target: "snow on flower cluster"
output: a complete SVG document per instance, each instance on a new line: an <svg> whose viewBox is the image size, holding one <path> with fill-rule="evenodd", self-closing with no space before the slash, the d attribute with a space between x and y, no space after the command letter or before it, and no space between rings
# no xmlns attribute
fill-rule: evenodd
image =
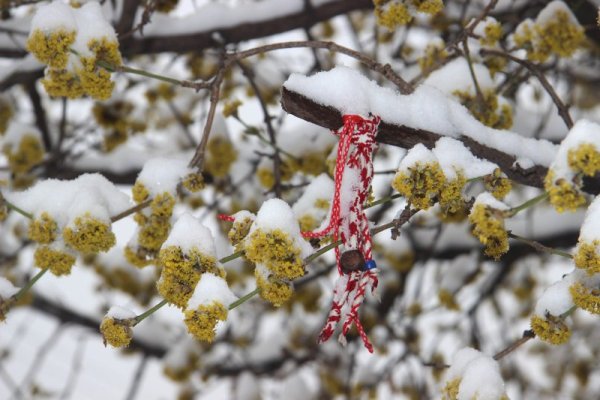
<svg viewBox="0 0 600 400"><path fill-rule="evenodd" d="M74 8L60 1L54 1L38 8L32 20L30 33L27 43L27 49L41 62L47 65L42 83L50 96L76 98L87 95L99 100L105 100L111 97L114 86L109 69L120 66L122 62L117 38L113 28L103 15L100 4L94 1L86 3L79 8Z"/></svg>
<svg viewBox="0 0 600 400"><path fill-rule="evenodd" d="M78 253L84 254L108 251L115 243L115 237L111 229L111 217L128 208L130 204L128 198L111 183L99 174L85 174L73 180L65 181L51 179L39 182L26 191L7 193L6 198L31 214L33 218L29 223L28 235L31 240L38 243L34 256L36 265L44 269L48 268L56 275L69 274Z"/></svg>
<svg viewBox="0 0 600 400"><path fill-rule="evenodd" d="M583 119L578 121L571 129L568 134L563 140L545 178L545 188L550 197L550 201L559 213L566 210L573 211L586 203L586 198L582 190L583 176L593 177L600 169L600 124Z"/></svg>
<svg viewBox="0 0 600 400"><path fill-rule="evenodd" d="M109 344L114 347L127 347L131 341L133 333L132 328L135 324L135 320L136 314L132 311L119 306L112 306L102 320L100 327L100 331L103 337L104 345Z"/></svg>
<svg viewBox="0 0 600 400"><path fill-rule="evenodd" d="M278 307L291 297L293 290L290 281L304 275L304 263L303 259L312 253L312 248L308 242L304 240L301 234L297 218L293 211L287 203L279 199L272 199L263 203L246 236L239 245L244 252L246 258L256 264L255 276L261 297Z"/></svg>
<svg viewBox="0 0 600 400"><path fill-rule="evenodd" d="M439 202L443 215L456 214L465 208L466 204L462 194L462 190L468 179L484 176L493 173L497 167L493 164L479 159L471 154L469 150L460 142L451 138L442 138L437 141L433 150L429 150L422 144L418 144L412 148L402 160L392 183L393 188L406 197L413 207L424 210L430 208L434 203Z"/></svg>
<svg viewBox="0 0 600 400"><path fill-rule="evenodd" d="M484 354L472 348L463 348L456 353L453 357L451 366L447 372L446 377L446 383L442 395L442 400L508 400L505 390L504 382L500 373L500 369L497 362L491 357Z"/></svg>
<svg viewBox="0 0 600 400"><path fill-rule="evenodd" d="M562 1L552 1L539 13L535 21L528 18L522 21L517 27L512 39L516 46L527 50L527 56L530 60L538 62L543 62L549 59L553 55L560 57L570 57L582 44L585 37L583 28L580 24L567 5Z"/></svg>
<svg viewBox="0 0 600 400"><path fill-rule="evenodd" d="M229 288L225 279L225 271L217 259L214 239L209 229L200 223L198 219L187 213L179 217L168 237L161 247L158 258L159 265L162 269L160 278L157 284L159 294L172 304L184 310L184 320L190 333L198 340L210 342L214 339L216 326L219 321L226 321L228 312L228 306L237 299Z"/></svg>
<svg viewBox="0 0 600 400"><path fill-rule="evenodd" d="M484 253L489 256L498 259L509 250L508 234L504 225L505 211L509 210L508 206L502 202L496 199L493 195L488 192L483 192L477 196L469 215L469 220L473 227L472 232L485 247Z"/></svg>
<svg viewBox="0 0 600 400"><path fill-rule="evenodd" d="M40 132L36 127L25 125L15 122L10 122L4 136L0 136L1 149L8 161L9 170L15 175L15 182L20 177L25 177L28 172L42 161L45 153Z"/></svg>
<svg viewBox="0 0 600 400"><path fill-rule="evenodd" d="M437 14L444 8L443 0L374 0L375 12L378 24L385 27L390 30L394 30L399 26L404 25L412 21L413 17L416 13L423 13L433 15Z"/></svg>
<svg viewBox="0 0 600 400"><path fill-rule="evenodd" d="M134 202L139 205L150 201L149 207L141 210L135 214L134 219L138 226L135 235L125 249L126 258L135 266L143 267L149 264L156 256L162 244L167 238L171 225L171 219L177 196L183 196L187 192L197 192L203 188L204 184L202 175L187 166L187 161L182 159L160 158L155 158L146 162L132 189L132 194Z"/></svg>

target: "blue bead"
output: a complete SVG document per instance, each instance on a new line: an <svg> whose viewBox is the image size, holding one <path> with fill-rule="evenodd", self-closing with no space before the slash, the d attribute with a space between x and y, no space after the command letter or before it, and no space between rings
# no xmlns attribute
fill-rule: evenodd
<svg viewBox="0 0 600 400"><path fill-rule="evenodd" d="M374 260L370 259L371 260L366 261L365 266L365 270L369 270L377 268L376 262Z"/></svg>

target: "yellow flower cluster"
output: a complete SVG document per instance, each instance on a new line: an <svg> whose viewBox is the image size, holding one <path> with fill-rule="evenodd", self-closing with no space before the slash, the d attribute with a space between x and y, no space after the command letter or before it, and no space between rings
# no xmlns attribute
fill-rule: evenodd
<svg viewBox="0 0 600 400"><path fill-rule="evenodd" d="M580 189L581 185L581 179L576 175L571 182L570 182L563 178L555 179L555 172L551 169L549 169L544 181L544 187L549 196L549 200L556 210L561 213L567 210L570 211L574 211L578 208L586 204L586 197Z"/></svg>
<svg viewBox="0 0 600 400"><path fill-rule="evenodd" d="M430 162L426 163L416 162L413 166L408 168L408 172L400 171L397 172L392 183L392 187L405 197L415 209L426 210L433 205L440 193L444 185L445 180L445 176L438 162Z"/></svg>
<svg viewBox="0 0 600 400"><path fill-rule="evenodd" d="M595 274L600 272L600 255L598 251L598 247L600 244L600 240L593 240L592 243L580 240L577 247L576 253L574 257L574 262L577 267L586 271L590 275Z"/></svg>
<svg viewBox="0 0 600 400"><path fill-rule="evenodd" d="M450 310L456 311L460 311L460 307L456 300L455 295L451 292L446 289L441 288L438 292L438 301L439 299L441 305Z"/></svg>
<svg viewBox="0 0 600 400"><path fill-rule="evenodd" d="M57 236L58 232L58 225L54 220L47 212L43 212L39 217L31 220L29 225L28 232L28 238L41 244L49 244L55 240Z"/></svg>
<svg viewBox="0 0 600 400"><path fill-rule="evenodd" d="M445 182L439 194L439 203L441 210L442 216L445 217L456 215L467 207L462 194L462 191L466 183L466 179L463 173L459 171L454 179L448 180Z"/></svg>
<svg viewBox="0 0 600 400"><path fill-rule="evenodd" d="M375 8L375 14L378 24L390 30L395 30L397 26L405 25L411 21L413 17L410 13L408 8L404 3L395 1L390 2L389 0L374 0Z"/></svg>
<svg viewBox="0 0 600 400"><path fill-rule="evenodd" d="M484 177L484 181L485 189L491 193L496 199L501 200L510 192L512 188L512 184L510 179L506 178L500 169L496 168L493 173Z"/></svg>
<svg viewBox="0 0 600 400"><path fill-rule="evenodd" d="M407 0L406 2L395 0L374 0L376 18L378 24L390 30L394 30L398 26L404 25L410 22L413 18L414 12L419 12L434 15L438 13L442 10L444 5L442 0Z"/></svg>
<svg viewBox="0 0 600 400"><path fill-rule="evenodd" d="M179 246L168 246L160 250L158 257L159 264L162 268L161 277L157 284L157 288L160 295L171 303L180 308L184 309L192 295L203 273L211 273L222 278L225 278L225 271L217 264L217 260L213 257L202 253L195 247L185 254Z"/></svg>
<svg viewBox="0 0 600 400"><path fill-rule="evenodd" d="M484 28L484 35L480 39L480 43L485 46L492 46L498 43L502 36L502 27L500 23L496 21L494 21L486 24Z"/></svg>
<svg viewBox="0 0 600 400"><path fill-rule="evenodd" d="M104 148L108 153L126 141L129 133L143 132L146 128L146 123L142 121L132 118L132 114L134 107L130 101L118 100L117 101L104 103L97 102L92 109L92 113L98 125L105 129L104 142Z"/></svg>
<svg viewBox="0 0 600 400"><path fill-rule="evenodd" d="M214 135L207 144L207 155L204 166L206 171L216 178L224 178L229 172L233 163L237 160L238 152L231 140L222 135Z"/></svg>
<svg viewBox="0 0 600 400"><path fill-rule="evenodd" d="M596 288L590 288L584 285L580 282L576 282L569 287L569 289L573 302L576 306L589 312L595 314L600 314L600 290Z"/></svg>
<svg viewBox="0 0 600 400"><path fill-rule="evenodd" d="M264 264L271 273L278 279L292 280L304 275L304 264L301 255L301 249L296 246L293 239L285 232L279 229L267 231L260 229L256 229L245 240L243 246L244 252L247 259L257 264Z"/></svg>
<svg viewBox="0 0 600 400"><path fill-rule="evenodd" d="M175 87L171 84L163 82L158 85L157 87L146 90L145 95L146 98L150 104L154 104L160 99L167 101L170 101L174 99L176 95Z"/></svg>
<svg viewBox="0 0 600 400"><path fill-rule="evenodd" d="M448 57L448 53L445 49L445 44L442 42L434 42L436 43L431 43L426 46L424 53L417 61L422 72L427 73L432 70L433 70L435 66L440 64Z"/></svg>
<svg viewBox="0 0 600 400"><path fill-rule="evenodd" d="M3 97L0 97L0 135L3 135L6 131L8 127L10 121L14 113L13 108L9 100Z"/></svg>
<svg viewBox="0 0 600 400"><path fill-rule="evenodd" d="M179 0L158 0L154 2L155 8L158 11L164 13L168 13L174 9L177 5Z"/></svg>
<svg viewBox="0 0 600 400"><path fill-rule="evenodd" d="M275 307L279 307L290 299L293 294L293 288L291 283L278 279L271 275L270 276L266 273L258 268L255 268L255 274L256 282L259 292L260 297L269 302Z"/></svg>
<svg viewBox="0 0 600 400"><path fill-rule="evenodd" d="M205 187L204 177L203 177L202 173L198 172L195 172L185 175L181 181L181 186L191 193L197 193Z"/></svg>
<svg viewBox="0 0 600 400"><path fill-rule="evenodd" d="M91 37L85 44L85 48L74 49L78 35L85 35L72 28L42 28L34 25L26 44L26 48L41 62L48 65L45 71L45 77L41 81L50 96L59 97L77 98L83 95L88 95L96 99L105 100L111 97L114 86L110 71L123 64L116 39L105 36L99 37ZM102 19L101 12L100 8L97 3L90 3L80 10L76 10L65 5L53 5L47 6L56 8L63 18L75 20L81 18L83 22L77 27L78 31L87 29L85 19L97 18ZM107 21L101 21L106 25L110 27ZM40 9L42 15L46 10ZM73 15L80 12L84 13L79 15ZM68 16L64 14L73 14Z"/></svg>
<svg viewBox="0 0 600 400"><path fill-rule="evenodd" d="M105 316L102 321L100 327L100 331L102 335L105 347L108 344L116 348L127 347L131 342L133 333L132 328L135 324L135 319L117 319L109 316Z"/></svg>
<svg viewBox="0 0 600 400"><path fill-rule="evenodd" d="M66 226L63 230L63 237L66 244L83 253L95 253L108 250L115 245L116 241L115 236L111 229L110 225L87 213L74 219L73 224Z"/></svg>
<svg viewBox="0 0 600 400"><path fill-rule="evenodd" d="M228 233L228 238L232 245L236 246L238 244L247 236L250 230L251 226L253 222L253 218L251 216L247 216L247 217L236 219Z"/></svg>
<svg viewBox="0 0 600 400"><path fill-rule="evenodd" d="M493 208L485 204L480 203L474 205L469 216L469 220L472 225L472 233L485 247L484 253L489 256L497 260L509 250L508 234L505 228L503 212Z"/></svg>
<svg viewBox="0 0 600 400"><path fill-rule="evenodd" d="M275 178L272 163L267 163L268 166L259 166L256 171L256 175L259 182L264 188L271 190L275 184ZM288 162L282 162L280 165L281 181L285 182L290 180L294 176L294 172L295 172Z"/></svg>
<svg viewBox="0 0 600 400"><path fill-rule="evenodd" d="M462 378L458 377L447 382L442 390L442 400L457 400L458 398L459 389Z"/></svg>
<svg viewBox="0 0 600 400"><path fill-rule="evenodd" d="M468 91L454 91L453 94L459 101L463 105L468 109L474 117L485 125L497 129L509 129L513 123L513 112L511 106L506 103L500 105L498 95L495 91L491 90L484 90L482 94L482 99L475 94Z"/></svg>
<svg viewBox="0 0 600 400"><path fill-rule="evenodd" d="M582 44L585 38L584 31L567 9L557 9L551 17L540 23L534 23L528 20L521 24L513 37L516 46L527 50L527 55L528 59L538 62L545 62L552 54L561 57L570 57Z"/></svg>
<svg viewBox="0 0 600 400"><path fill-rule="evenodd" d="M72 268L77 258L66 249L55 248L47 245L42 245L37 247L34 253L34 261L36 266L42 269L48 269L56 276L66 275L70 274Z"/></svg>
<svg viewBox="0 0 600 400"><path fill-rule="evenodd" d="M196 309L189 309L185 311L185 317L184 321L187 327L189 333L193 335L197 340L210 343L214 340L215 334L215 327L219 321L224 321L227 319L228 311L227 307L218 302L214 302L207 305L201 305Z"/></svg>
<svg viewBox="0 0 600 400"><path fill-rule="evenodd" d="M555 345L560 345L566 343L569 339L571 335L571 331L562 318L553 316L548 313L544 318L537 315L532 315L530 322L532 331L533 330L537 337L546 342Z"/></svg>
<svg viewBox="0 0 600 400"><path fill-rule="evenodd" d="M44 148L38 136L33 134L24 134L21 138L17 146L13 146L6 144L3 148L3 153L7 156L9 167L12 173L21 175L29 171L43 160L44 154Z"/></svg>
<svg viewBox="0 0 600 400"><path fill-rule="evenodd" d="M175 203L175 199L169 192L165 192L154 197L151 202L149 211L142 211L135 214L134 219L138 225L137 242L137 248L126 247L125 251L125 255L128 261L137 266L142 267L148 264L152 258L156 256L161 246L167 238L171 225L170 221ZM150 198L150 193L143 183L138 180L132 188L132 196L134 201L138 204L142 203Z"/></svg>
<svg viewBox="0 0 600 400"><path fill-rule="evenodd" d="M243 104L239 99L235 99L235 100L225 102L223 106L223 108L222 112L224 117L226 118L232 116L237 116L238 108Z"/></svg>
<svg viewBox="0 0 600 400"><path fill-rule="evenodd" d="M26 46L27 50L33 54L40 62L46 64L51 68L57 70L62 70L66 69L69 58L71 47L75 41L77 32L63 29L58 29L51 32L45 32L39 29L35 29L30 35L27 41Z"/></svg>
<svg viewBox="0 0 600 400"><path fill-rule="evenodd" d="M588 176L594 176L600 169L600 153L592 143L581 143L578 147L569 149L567 158L569 167L576 173L581 173Z"/></svg>

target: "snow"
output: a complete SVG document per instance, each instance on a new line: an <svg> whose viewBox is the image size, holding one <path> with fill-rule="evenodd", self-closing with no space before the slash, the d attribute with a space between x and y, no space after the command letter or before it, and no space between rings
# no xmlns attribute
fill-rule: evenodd
<svg viewBox="0 0 600 400"><path fill-rule="evenodd" d="M260 2L238 3L232 6L214 2L206 4L198 8L194 14L179 18L157 13L153 17L151 22L144 29L143 33L144 37L181 35L193 33L214 31L218 34L218 30L244 24L256 23L275 18L302 12L305 6L305 0L264 0ZM333 0L311 0L312 6L318 6Z"/></svg>
<svg viewBox="0 0 600 400"><path fill-rule="evenodd" d="M225 280L211 273L205 273L201 275L200 280L195 289L194 293L188 302L187 307L189 309L196 309L202 305L209 305L215 302L219 303L227 307L230 304L237 300L237 298L229 288Z"/></svg>
<svg viewBox="0 0 600 400"><path fill-rule="evenodd" d="M398 169L398 171L407 172L417 164L421 164L421 166L428 164L433 164L439 162L434 154L434 153L421 143L418 143L408 151L406 155L402 160Z"/></svg>
<svg viewBox="0 0 600 400"><path fill-rule="evenodd" d="M45 211L55 220L60 227L65 226L79 216L87 212L92 216L109 223L110 216L120 213L131 206L128 197L113 184L100 174L84 174L73 180L63 180L49 179L40 181L30 188L22 192L9 192L4 194L7 199L38 218Z"/></svg>
<svg viewBox="0 0 600 400"><path fill-rule="evenodd" d="M41 144L41 135L39 131L36 127L29 125L16 122L11 122L6 131L4 136L0 136L0 140L5 146L14 147L18 146L22 139L27 136L31 136L39 139Z"/></svg>
<svg viewBox="0 0 600 400"><path fill-rule="evenodd" d="M301 249L301 256L305 257L311 254L313 250L309 243L302 238L296 215L285 201L276 198L265 201L262 205L250 229L249 236L257 229L261 229L265 231L280 230L288 234L296 246Z"/></svg>
<svg viewBox="0 0 600 400"><path fill-rule="evenodd" d="M433 132L440 135L457 138L463 135L473 139L482 144L509 154L517 158L530 159L538 165L549 166L556 153L557 147L549 141L522 137L518 134L507 130L499 130L487 127L475 119L468 110L455 100L438 89L424 84L420 86L410 95L402 95L392 89L378 86L376 82L369 79L351 68L338 66L329 71L317 73L309 77L299 74L292 74L284 85L287 89L305 96L320 104L333 107L343 114L353 114L366 115L370 112L381 117L384 122Z"/></svg>
<svg viewBox="0 0 600 400"><path fill-rule="evenodd" d="M456 91L465 91L472 94L476 93L473 79L470 72L468 63L466 59L461 57L448 62L447 64L431 73L423 83L438 89L444 93L450 95ZM472 63L473 70L481 90L494 89L495 86L488 69L485 65L477 63ZM480 23L477 27L483 27Z"/></svg>
<svg viewBox="0 0 600 400"><path fill-rule="evenodd" d="M438 140L432 150L440 165L447 179L454 179L459 171L468 179L479 177L490 174L497 168L497 165L486 160L483 160L473 155L466 147L463 143L455 139L444 137Z"/></svg>
<svg viewBox="0 0 600 400"><path fill-rule="evenodd" d="M15 287L9 280L3 277L0 277L0 300L4 300L9 298L15 294L19 291L19 288Z"/></svg>
<svg viewBox="0 0 600 400"><path fill-rule="evenodd" d="M136 316L135 312L132 311L126 308L118 306L112 306L106 314L106 317L122 320L135 318Z"/></svg>
<svg viewBox="0 0 600 400"><path fill-rule="evenodd" d="M498 364L493 358L482 353L472 348L467 347L457 351L453 357L451 366L447 374L447 380L461 379L457 400L471 400L475 398L479 400L499 400L505 393L504 383L500 373Z"/></svg>
<svg viewBox="0 0 600 400"><path fill-rule="evenodd" d="M497 362L490 357L486 356L480 356L470 362L465 371L459 389L457 400L470 400L474 399L481 400L498 400L505 394L504 382L501 376Z"/></svg>
<svg viewBox="0 0 600 400"><path fill-rule="evenodd" d="M575 171L572 171L568 164L568 154L570 150L574 149L583 144L590 144L594 146L596 151L600 152L600 124L585 119L581 119L575 123L561 143L554 159L550 167L555 172L555 180L561 177L569 180L575 175Z"/></svg>
<svg viewBox="0 0 600 400"><path fill-rule="evenodd" d="M186 175L194 172L192 168L188 168L188 159L176 158L158 157L148 160L145 164L137 179L140 182L147 188L152 197L166 192L175 195L179 181Z"/></svg>
<svg viewBox="0 0 600 400"><path fill-rule="evenodd" d="M534 313L541 317L545 317L546 313L548 313L554 316L559 316L568 311L574 304L569 289L575 278L580 274L578 270L572 272L561 280L546 288L536 304Z"/></svg>
<svg viewBox="0 0 600 400"><path fill-rule="evenodd" d="M31 22L31 32L38 29L46 33L57 30L62 29L69 31L77 31L77 22L73 12L73 9L67 4L60 1L54 1L38 8Z"/></svg>
<svg viewBox="0 0 600 400"><path fill-rule="evenodd" d="M579 242L584 242L591 243L595 240L600 239L600 196L596 196L586 211L585 218L581 227L579 239Z"/></svg>
<svg viewBox="0 0 600 400"><path fill-rule="evenodd" d="M462 255L447 263L448 265L444 268L443 266L443 276L440 285L441 288L445 289L451 293L458 291L472 274L476 272L479 266L478 257L477 253L472 253L470 254Z"/></svg>
<svg viewBox="0 0 600 400"><path fill-rule="evenodd" d="M491 193L487 192L482 192L484 193L479 194L476 199L473 205L473 208L480 204L483 204L494 209L502 211L510 209L506 204L499 200L494 197Z"/></svg>
<svg viewBox="0 0 600 400"><path fill-rule="evenodd" d="M543 25L554 18L557 12L564 12L568 15L570 22L576 25L580 25L577 19L573 14L568 6L562 1L552 1L543 8L539 13L536 18L536 23Z"/></svg>
<svg viewBox="0 0 600 400"><path fill-rule="evenodd" d="M324 218L327 211L315 208L315 202L318 200L326 200L330 203L333 198L334 190L334 182L327 174L323 173L312 180L312 181L304 190L300 198L296 201L292 207L293 212L298 216L302 216L308 214L314 215L318 220Z"/></svg>
<svg viewBox="0 0 600 400"><path fill-rule="evenodd" d="M73 9L73 13L77 21L77 26L78 30L75 42L73 45L74 50L83 55L91 55L91 51L87 47L90 40L95 39L106 38L110 41L116 42L117 38L114 29L104 16L99 2L92 1L84 4L80 9Z"/></svg>
<svg viewBox="0 0 600 400"><path fill-rule="evenodd" d="M184 213L176 221L168 237L161 247L166 248L170 246L176 246L181 248L184 254L188 254L193 248L197 248L202 254L216 258L216 249L214 239L211 231L196 218L188 213Z"/></svg>

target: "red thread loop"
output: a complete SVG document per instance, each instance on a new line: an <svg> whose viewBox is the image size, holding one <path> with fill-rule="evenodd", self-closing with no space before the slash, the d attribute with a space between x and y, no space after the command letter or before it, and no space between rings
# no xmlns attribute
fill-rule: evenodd
<svg viewBox="0 0 600 400"><path fill-rule="evenodd" d="M339 137L335 174L335 189L328 226L317 231L301 233L308 238L317 238L332 234L333 241L341 240L343 245L335 248L338 271L340 275L334 289L332 305L325 325L319 336L320 343L328 340L332 335L339 321L344 319L342 330L339 338L340 342L345 343L345 337L354 322L366 348L372 353L373 348L358 318L358 311L368 287L372 292L378 284L376 269L366 269L358 270L343 275L340 263L341 247L345 250L357 250L361 252L365 260L371 260L371 238L368 221L364 212L363 207L368 197L373 175L372 155L377 145L375 141L380 118L376 116L365 118L358 115L343 115L343 125L336 133Z"/></svg>
<svg viewBox="0 0 600 400"><path fill-rule="evenodd" d="M230 215L224 214L218 214L218 219L223 220L221 221L233 222L235 221L235 217Z"/></svg>

